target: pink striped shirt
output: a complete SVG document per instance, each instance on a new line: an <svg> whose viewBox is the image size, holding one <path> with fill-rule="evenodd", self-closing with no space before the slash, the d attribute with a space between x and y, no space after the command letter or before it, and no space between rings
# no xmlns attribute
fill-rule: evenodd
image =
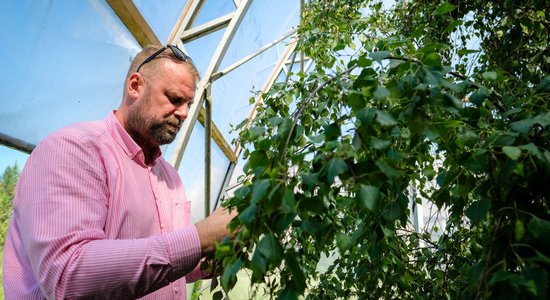
<svg viewBox="0 0 550 300"><path fill-rule="evenodd" d="M149 165L145 165L143 152L122 127L112 112L104 120L77 124L62 129L50 135L33 151L24 168L17 186L14 201L14 213L6 236L3 276L6 299L64 299L68 298L123 299L143 297L147 299L186 299L185 280L193 281L206 275L198 269L201 252L197 230L190 220L190 203L186 198L182 182L174 168L163 159L159 148Z"/></svg>

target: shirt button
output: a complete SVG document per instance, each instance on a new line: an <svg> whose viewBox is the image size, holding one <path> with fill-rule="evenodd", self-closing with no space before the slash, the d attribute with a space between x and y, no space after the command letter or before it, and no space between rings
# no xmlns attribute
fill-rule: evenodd
<svg viewBox="0 0 550 300"><path fill-rule="evenodd" d="M176 293L177 295L178 291L177 288L174 288L174 293Z"/></svg>

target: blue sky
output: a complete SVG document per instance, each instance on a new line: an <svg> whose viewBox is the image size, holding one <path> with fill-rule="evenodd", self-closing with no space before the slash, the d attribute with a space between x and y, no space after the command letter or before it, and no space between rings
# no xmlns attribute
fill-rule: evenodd
<svg viewBox="0 0 550 300"><path fill-rule="evenodd" d="M6 168L6 167L14 165L16 162L19 167L21 171L28 157L28 154L4 146L0 146L0 176Z"/></svg>

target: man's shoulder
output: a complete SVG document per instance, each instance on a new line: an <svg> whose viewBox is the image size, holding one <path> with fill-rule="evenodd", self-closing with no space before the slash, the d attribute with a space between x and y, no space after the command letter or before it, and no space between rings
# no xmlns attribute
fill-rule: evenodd
<svg viewBox="0 0 550 300"><path fill-rule="evenodd" d="M98 141L98 137L101 137L108 133L107 127L104 120L98 120L96 121L90 121L77 123L67 126L61 128L53 132L46 137L42 142L43 143L53 142L58 141L70 141L75 143L84 144L92 143Z"/></svg>

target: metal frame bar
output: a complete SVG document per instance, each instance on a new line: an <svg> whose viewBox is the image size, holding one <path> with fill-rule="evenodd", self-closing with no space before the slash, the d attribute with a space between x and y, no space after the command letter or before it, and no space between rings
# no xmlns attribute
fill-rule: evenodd
<svg viewBox="0 0 550 300"><path fill-rule="evenodd" d="M212 75L212 82L227 74L245 63L279 43L293 34L297 31L297 29L293 29L280 37L262 47L255 52L245 57L223 70Z"/></svg>
<svg viewBox="0 0 550 300"><path fill-rule="evenodd" d="M0 144L10 148L24 152L28 154L29 154L33 151L36 146L36 145L27 142L2 133L0 131Z"/></svg>
<svg viewBox="0 0 550 300"><path fill-rule="evenodd" d="M216 19L203 24L198 26L191 29L185 30L179 38L183 43L187 43L204 36L227 26L233 17L235 12L232 12Z"/></svg>
<svg viewBox="0 0 550 300"><path fill-rule="evenodd" d="M210 216L211 183L211 154L212 118L211 84L210 83L205 87L206 91L206 101L204 101L205 115L205 120L204 124L205 130L205 187L204 185L205 191L204 205L205 217Z"/></svg>
<svg viewBox="0 0 550 300"><path fill-rule="evenodd" d="M199 84L197 92L195 95L195 101L196 105L192 106L191 110L189 111L188 118L184 124L182 129L182 133L178 139L171 161L170 161L175 168L178 169L181 162L182 156L188 142L199 113L200 108L204 99L205 88L206 84L210 82L211 75L217 70L239 26L251 3L251 0L243 0L237 9L234 16L230 22L216 50L208 67L203 76L203 78Z"/></svg>

